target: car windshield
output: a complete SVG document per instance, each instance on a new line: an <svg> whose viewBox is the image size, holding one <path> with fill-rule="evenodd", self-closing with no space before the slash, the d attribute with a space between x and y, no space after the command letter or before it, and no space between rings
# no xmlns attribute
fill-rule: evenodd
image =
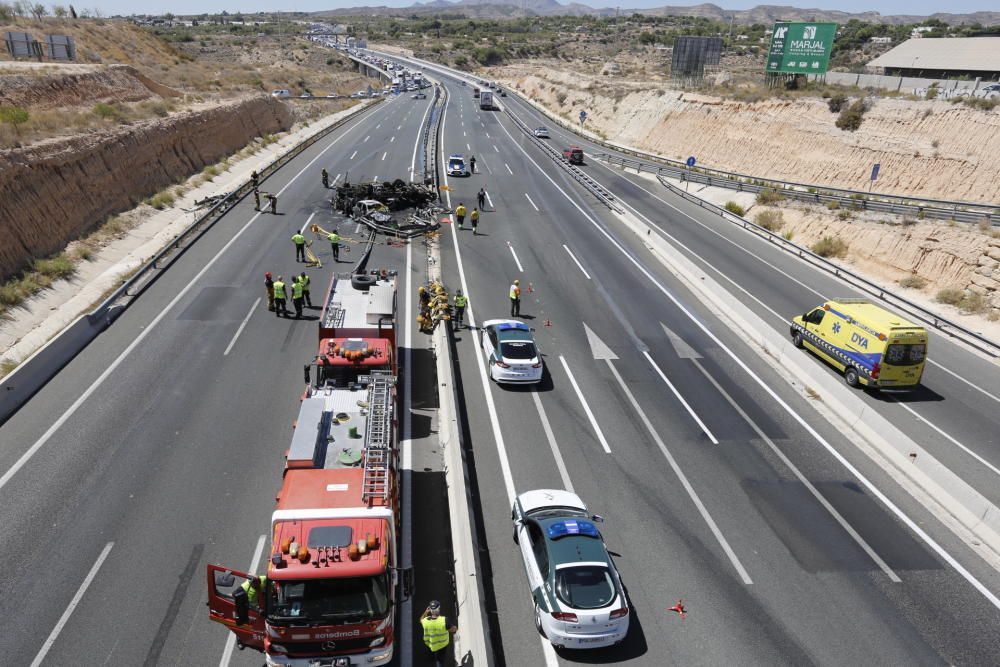
<svg viewBox="0 0 1000 667"><path fill-rule="evenodd" d="M573 609L596 609L610 605L616 597L616 590L607 567L591 565L576 566L561 568L556 571L556 592L560 600Z"/></svg>
<svg viewBox="0 0 1000 667"><path fill-rule="evenodd" d="M500 343L501 356L505 359L522 360L529 360L535 358L537 355L533 342L529 341L511 341Z"/></svg>
<svg viewBox="0 0 1000 667"><path fill-rule="evenodd" d="M357 622L384 618L389 610L389 583L387 573L368 577L362 577L277 581L272 581L272 603L268 608L270 620L280 623L323 622Z"/></svg>

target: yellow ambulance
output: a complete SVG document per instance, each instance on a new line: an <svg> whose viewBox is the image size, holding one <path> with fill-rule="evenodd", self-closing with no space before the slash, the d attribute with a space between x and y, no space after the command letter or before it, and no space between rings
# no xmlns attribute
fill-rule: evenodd
<svg viewBox="0 0 1000 667"><path fill-rule="evenodd" d="M928 338L924 328L886 310L864 298L843 298L830 301L792 320L790 330L794 345L810 350L842 372L848 385L855 387L861 385L874 388L889 387L911 387L920 383L925 364Z"/></svg>

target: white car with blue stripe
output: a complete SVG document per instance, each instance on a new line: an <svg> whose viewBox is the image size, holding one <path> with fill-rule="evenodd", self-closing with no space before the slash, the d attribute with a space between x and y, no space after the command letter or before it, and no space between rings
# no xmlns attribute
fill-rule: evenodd
<svg viewBox="0 0 1000 667"><path fill-rule="evenodd" d="M494 319L484 322L482 328L482 346L486 356L491 379L499 383L518 383L529 384L541 382L544 370L542 358L535 344L531 328L526 324L517 320Z"/></svg>
<svg viewBox="0 0 1000 667"><path fill-rule="evenodd" d="M630 608L618 573L595 522L604 521L599 516L591 515L580 498L569 491L543 489L522 493L515 500L512 510L515 542L520 548L534 602L535 627L557 648L584 649L612 646L625 640L629 626Z"/></svg>

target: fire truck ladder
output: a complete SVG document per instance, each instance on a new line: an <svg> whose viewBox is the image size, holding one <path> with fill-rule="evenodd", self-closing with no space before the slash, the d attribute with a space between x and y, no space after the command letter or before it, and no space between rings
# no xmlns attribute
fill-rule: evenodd
<svg viewBox="0 0 1000 667"><path fill-rule="evenodd" d="M366 429L366 444L362 495L363 501L368 502L377 499L386 500L390 491L391 458L392 400L392 388L394 377L387 375L373 375L369 390L369 411Z"/></svg>

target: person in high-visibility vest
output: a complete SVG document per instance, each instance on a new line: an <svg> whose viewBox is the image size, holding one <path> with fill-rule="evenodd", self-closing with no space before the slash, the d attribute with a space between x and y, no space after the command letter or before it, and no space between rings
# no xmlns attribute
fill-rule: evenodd
<svg viewBox="0 0 1000 667"><path fill-rule="evenodd" d="M266 576L261 575L252 577L241 584L241 588L246 592L249 605L258 610L262 609L260 602L260 595L264 590L266 586L267 580Z"/></svg>
<svg viewBox="0 0 1000 667"><path fill-rule="evenodd" d="M331 243L332 255L335 262L339 262L339 255L341 238L338 233L338 229L334 229L327 237L329 242Z"/></svg>
<svg viewBox="0 0 1000 667"><path fill-rule="evenodd" d="M460 202L458 206L455 210L455 215L458 223L459 229L464 229L464 220L467 210L463 203Z"/></svg>
<svg viewBox="0 0 1000 667"><path fill-rule="evenodd" d="M305 250L306 238L298 230L291 238L295 246L296 254L296 261L306 261Z"/></svg>
<svg viewBox="0 0 1000 667"><path fill-rule="evenodd" d="M274 292L274 298L276 317L287 316L288 312L286 305L286 286L281 275L279 275L273 284Z"/></svg>
<svg viewBox="0 0 1000 667"><path fill-rule="evenodd" d="M519 280L515 279L511 285L509 291L509 296L511 304L511 310L510 315L511 317L520 316L520 303L521 289L519 286Z"/></svg>
<svg viewBox="0 0 1000 667"><path fill-rule="evenodd" d="M265 286L267 297L268 310L272 312L275 310L274 299L274 282L272 279L272 274L269 272L265 272Z"/></svg>
<svg viewBox="0 0 1000 667"><path fill-rule="evenodd" d="M460 288L456 293L454 300L455 316L454 321L454 325L458 327L464 327L464 313L468 303L468 298L463 293Z"/></svg>
<svg viewBox="0 0 1000 667"><path fill-rule="evenodd" d="M302 290L305 304L311 308L312 306L310 291L310 277L304 272L302 272L299 277L299 281L302 286Z"/></svg>
<svg viewBox="0 0 1000 667"><path fill-rule="evenodd" d="M294 277L292 285L292 298L294 307L296 314L296 318L302 318L303 302L303 284L299 277Z"/></svg>
<svg viewBox="0 0 1000 667"><path fill-rule="evenodd" d="M457 627L453 625L449 627L445 616L440 614L440 602L432 600L421 615L420 620L423 631L423 638L432 659L437 667L443 667L447 648L451 639L451 635L457 632Z"/></svg>
<svg viewBox="0 0 1000 667"><path fill-rule="evenodd" d="M470 215L471 224L474 235L476 235L479 221L480 215L478 208L474 208Z"/></svg>

